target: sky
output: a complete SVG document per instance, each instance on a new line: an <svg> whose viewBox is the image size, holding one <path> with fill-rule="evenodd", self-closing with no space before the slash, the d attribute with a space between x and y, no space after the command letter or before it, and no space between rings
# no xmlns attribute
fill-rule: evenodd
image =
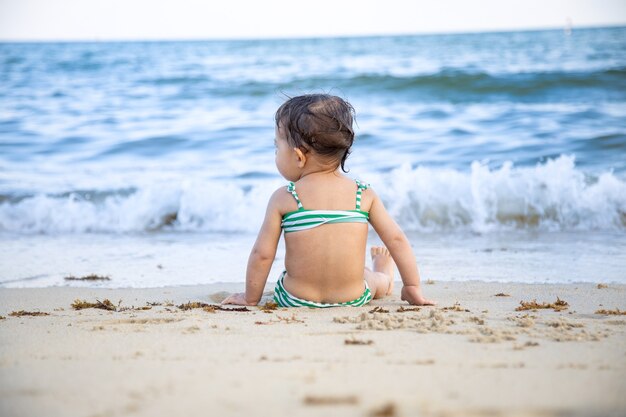
<svg viewBox="0 0 626 417"><path fill-rule="evenodd" d="M573 27L626 25L626 0L406 0L229 0L222 2L207 0L0 0L0 41L29 40L140 40L179 39L241 39L346 36L397 34L441 33L553 28L563 28L570 22Z"/></svg>

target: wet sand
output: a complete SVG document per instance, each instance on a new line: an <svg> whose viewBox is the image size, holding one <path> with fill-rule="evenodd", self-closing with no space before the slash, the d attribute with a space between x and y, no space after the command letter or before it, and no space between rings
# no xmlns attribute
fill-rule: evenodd
<svg viewBox="0 0 626 417"><path fill-rule="evenodd" d="M393 295L359 308L307 309L263 309L248 306L248 311L229 311L211 308L230 292L242 290L242 284L218 284L142 289L120 289L59 287L22 289L0 288L0 403L1 416L163 416L184 415L387 416L621 416L626 414L626 316L595 313L600 310L626 310L626 285L569 284L559 285L439 281L425 287L425 293L439 302L438 306L413 309L399 298L400 285L397 281ZM109 299L113 310L89 308L76 310L70 305L77 299L93 303ZM552 308L516 311L522 301L554 304ZM206 303L210 307L185 309L187 302ZM10 315L20 311L47 313L47 315ZM261 304L270 299L271 283Z"/></svg>

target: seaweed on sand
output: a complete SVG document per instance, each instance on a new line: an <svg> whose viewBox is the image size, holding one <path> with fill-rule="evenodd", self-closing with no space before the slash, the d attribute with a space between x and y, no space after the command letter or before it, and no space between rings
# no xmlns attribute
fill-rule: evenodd
<svg viewBox="0 0 626 417"><path fill-rule="evenodd" d="M82 277L76 277L71 275L64 278L66 280L87 281L109 280L110 280L110 277L106 276L102 276L94 274L90 274Z"/></svg>
<svg viewBox="0 0 626 417"><path fill-rule="evenodd" d="M557 300L553 303L543 303L539 304L535 299L531 301L527 302L523 301L520 301L520 305L514 311L521 311L543 309L554 309L554 311L561 311L566 309L570 306L566 301L562 300L557 296Z"/></svg>
<svg viewBox="0 0 626 417"><path fill-rule="evenodd" d="M152 307L150 306L146 306L136 307L133 306L129 307L122 307L117 310L119 312L131 310L133 311L148 310L152 309Z"/></svg>
<svg viewBox="0 0 626 417"><path fill-rule="evenodd" d="M32 311L18 310L20 311L14 311L8 314L11 316L17 317L26 316L46 316L50 314L46 312Z"/></svg>
<svg viewBox="0 0 626 417"><path fill-rule="evenodd" d="M313 396L309 395L304 398L303 402L307 405L338 405L342 404L349 405L354 405L358 403L358 399L355 395L345 396Z"/></svg>
<svg viewBox="0 0 626 417"><path fill-rule="evenodd" d="M268 301L262 306L258 308L265 313L270 313L278 308L278 304L276 302L272 301Z"/></svg>
<svg viewBox="0 0 626 417"><path fill-rule="evenodd" d="M626 311L623 311L616 308L617 309L611 310L602 309L595 311L595 314L610 315L626 315Z"/></svg>
<svg viewBox="0 0 626 417"><path fill-rule="evenodd" d="M117 311L117 307L108 299L104 299L102 302L96 299L96 303L91 303L80 299L76 299L71 305L72 308L76 310L80 310L89 308L93 308L106 310L111 311ZM117 305L121 304L121 299Z"/></svg>
<svg viewBox="0 0 626 417"><path fill-rule="evenodd" d="M180 309L185 311L194 309L201 308L205 311L210 312L214 312L215 310L226 311L251 311L245 306L229 308L225 308L220 305L204 303L205 302L190 302L192 301L176 306Z"/></svg>
<svg viewBox="0 0 626 417"><path fill-rule="evenodd" d="M347 345L370 345L374 343L372 340L361 340L354 338L350 339L345 339L344 342Z"/></svg>
<svg viewBox="0 0 626 417"><path fill-rule="evenodd" d="M214 307L214 305L202 302L191 302L191 301L177 306L179 309L184 310L193 310L191 309L210 307Z"/></svg>
<svg viewBox="0 0 626 417"><path fill-rule="evenodd" d="M121 312L128 311L137 311L148 310L152 309L152 305L159 305L159 303L154 304L150 303L146 303L149 305L137 307L133 306L127 307L120 307L122 300L119 300L117 306L115 305L108 299L101 301L97 299L95 303L88 302L80 299L76 299L72 304L71 307L76 310L80 310L90 308L101 309L111 311Z"/></svg>

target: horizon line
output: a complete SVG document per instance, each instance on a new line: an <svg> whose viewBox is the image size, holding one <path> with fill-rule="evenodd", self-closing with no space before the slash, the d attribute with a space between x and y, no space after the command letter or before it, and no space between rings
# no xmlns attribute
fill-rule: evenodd
<svg viewBox="0 0 626 417"><path fill-rule="evenodd" d="M474 30L470 29L443 31L411 32L368 34L315 35L292 36L244 37L191 37L169 38L98 38L55 38L51 39L23 38L0 38L0 43L86 43L109 42L188 42L254 41L295 40L334 39L357 38L388 37L421 36L452 35L470 35L492 33L536 32L545 31L563 31L568 30L572 33L576 30L612 28L626 28L626 22L618 24L574 26L557 26L531 27L511 29L480 29Z"/></svg>

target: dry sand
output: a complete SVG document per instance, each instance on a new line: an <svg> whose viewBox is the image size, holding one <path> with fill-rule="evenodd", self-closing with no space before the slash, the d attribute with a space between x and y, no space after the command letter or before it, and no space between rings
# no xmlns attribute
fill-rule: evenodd
<svg viewBox="0 0 626 417"><path fill-rule="evenodd" d="M592 284L547 285L437 282L424 288L426 295L439 301L439 306L399 312L399 307L412 308L399 299L399 282L392 297L376 300L366 307L322 309L278 309L265 312L254 306L240 312L204 309L183 310L176 306L192 301L216 304L229 292L242 290L243 285L224 284L146 289L98 289L59 287L36 289L0 289L0 363L0 416L182 416L186 415L231 416L247 415L310 416L626 416L626 316L594 314L598 310L626 309L626 286L614 284L602 289ZM558 297L568 303L568 308L515 311L521 300L554 303ZM76 298L90 302L112 300L118 311L95 309L73 310L71 304ZM11 311L45 311L42 316L10 316ZM148 302L161 304L141 310Z"/></svg>

